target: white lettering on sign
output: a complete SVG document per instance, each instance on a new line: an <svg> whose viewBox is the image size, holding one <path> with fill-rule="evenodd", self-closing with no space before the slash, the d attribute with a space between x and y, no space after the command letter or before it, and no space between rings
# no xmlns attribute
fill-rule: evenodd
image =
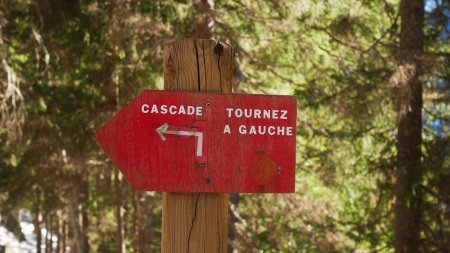
<svg viewBox="0 0 450 253"><path fill-rule="evenodd" d="M240 125L238 129L240 134L245 135L267 135L288 136L292 136L293 132L293 127L283 126L256 126L252 125L248 126L244 125ZM229 131L229 126L228 129ZM225 134L225 129L224 132Z"/></svg>
<svg viewBox="0 0 450 253"><path fill-rule="evenodd" d="M143 104L141 108L141 111L144 113L148 113L148 108L150 107L146 104Z"/></svg>
<svg viewBox="0 0 450 253"><path fill-rule="evenodd" d="M242 134L246 134L246 129L245 125L241 125L240 127L239 125L239 133Z"/></svg>
<svg viewBox="0 0 450 253"><path fill-rule="evenodd" d="M231 133L229 125L225 125L223 133L226 134L224 133L231 134Z"/></svg>
<svg viewBox="0 0 450 253"><path fill-rule="evenodd" d="M262 110L258 109L251 109L231 108L226 108L226 110L228 118L233 118L231 117L239 118L246 117L244 118L267 119L281 119L286 120L287 118L287 110L280 110L276 109L274 110L266 109Z"/></svg>
<svg viewBox="0 0 450 253"><path fill-rule="evenodd" d="M202 116L202 107L196 107L196 115L198 116Z"/></svg>
<svg viewBox="0 0 450 253"><path fill-rule="evenodd" d="M160 114L181 115L190 115L203 116L203 107L199 106L191 106L179 105L181 106L173 105L159 105L153 104L151 107L151 111L150 109L150 105L144 103L141 107L141 112L145 114Z"/></svg>
<svg viewBox="0 0 450 253"><path fill-rule="evenodd" d="M241 119L245 118L262 119L287 120L288 110L274 109L259 109L225 108L227 118L234 118ZM239 125L238 130L239 134L244 135L259 135L282 136L293 136L293 127L289 126L260 125ZM223 134L231 134L231 130L229 125L225 125L224 129Z"/></svg>
<svg viewBox="0 0 450 253"><path fill-rule="evenodd" d="M159 113L163 114L167 114L167 105L161 105L161 112Z"/></svg>
<svg viewBox="0 0 450 253"><path fill-rule="evenodd" d="M257 109L255 109L254 112L254 118L261 118L261 110Z"/></svg>
<svg viewBox="0 0 450 253"><path fill-rule="evenodd" d="M228 118L247 119L251 118L256 119L263 119L286 120L288 111L279 109L258 109L226 108L226 115ZM151 105L147 104L142 104L141 108L141 112L145 114L158 114L181 115L188 115L203 116L203 107L199 106L183 105L168 105L164 104L160 105L155 104ZM259 125L240 125L238 128L238 133L242 135L254 135L287 136L293 136L293 127L289 126ZM231 129L229 124L226 124L223 129L223 134L227 134L231 135Z"/></svg>

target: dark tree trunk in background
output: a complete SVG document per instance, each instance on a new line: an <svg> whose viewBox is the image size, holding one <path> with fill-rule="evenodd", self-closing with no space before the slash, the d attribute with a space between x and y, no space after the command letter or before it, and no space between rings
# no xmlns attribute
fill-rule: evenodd
<svg viewBox="0 0 450 253"><path fill-rule="evenodd" d="M90 250L89 239L88 235L89 221L89 217L88 215L86 206L88 202L89 196L89 186L86 178L83 181L84 188L83 186L82 193L82 207L81 211L82 221L82 232L84 236L84 247L87 252L91 251Z"/></svg>
<svg viewBox="0 0 450 253"><path fill-rule="evenodd" d="M85 237L82 232L82 228L80 224L80 216L78 207L79 205L78 196L76 192L71 192L69 198L69 204L68 204L71 223L72 223L73 235L74 241L75 239L76 252L79 253L87 253L87 249L85 247Z"/></svg>
<svg viewBox="0 0 450 253"><path fill-rule="evenodd" d="M57 253L66 253L67 237L67 225L66 220L63 220L62 225L62 239L60 248L60 252Z"/></svg>
<svg viewBox="0 0 450 253"><path fill-rule="evenodd" d="M421 115L422 103L422 86L420 78L422 74L422 68L420 59L423 55L424 39L423 29L424 19L424 4L423 0L402 0L400 6L401 29L400 36L400 49L397 55L399 64L399 70L396 78L399 90L398 95L398 114L397 159L398 163L397 174L397 180L395 186L395 195L396 199L395 210L395 253L419 252L420 240L422 205L422 199L419 186L422 175L421 167L422 123Z"/></svg>
<svg viewBox="0 0 450 253"><path fill-rule="evenodd" d="M51 238L52 240L51 231L51 214L47 213L46 214L46 218L44 223L46 227L45 242L45 252L47 253L51 253L52 249L52 245Z"/></svg>
<svg viewBox="0 0 450 253"><path fill-rule="evenodd" d="M35 207L33 220L34 230L36 238L36 253L42 253L41 248L41 244L42 240L40 222L40 202L39 195L40 194L36 193L36 202Z"/></svg>
<svg viewBox="0 0 450 253"><path fill-rule="evenodd" d="M60 211L58 210L56 214L57 215L56 224L56 234L57 242L55 252L57 253L61 253L61 249L62 235L63 235L62 230L63 219Z"/></svg>
<svg viewBox="0 0 450 253"><path fill-rule="evenodd" d="M140 225L141 220L142 222L140 203L140 193L134 189L132 189L132 194L133 214L132 220L133 238L133 252L136 253L141 253L141 249L140 230L141 230Z"/></svg>
<svg viewBox="0 0 450 253"><path fill-rule="evenodd" d="M84 247L86 251L87 252L91 251L90 250L89 240L88 233L89 220L88 215L85 204L85 202L82 206L81 212L82 222L82 230L84 242Z"/></svg>
<svg viewBox="0 0 450 253"><path fill-rule="evenodd" d="M118 251L120 253L125 253L124 231L123 217L122 206L122 196L121 187L120 185L121 181L119 177L120 176L118 171L116 168L115 173L115 183L116 203L116 211L117 231L117 240L119 248Z"/></svg>
<svg viewBox="0 0 450 253"><path fill-rule="evenodd" d="M214 8L214 1L210 0L194 0L194 7L196 11L197 11L199 15L198 15L192 36L197 38L210 39L213 37L213 31L214 21L212 16L212 12Z"/></svg>

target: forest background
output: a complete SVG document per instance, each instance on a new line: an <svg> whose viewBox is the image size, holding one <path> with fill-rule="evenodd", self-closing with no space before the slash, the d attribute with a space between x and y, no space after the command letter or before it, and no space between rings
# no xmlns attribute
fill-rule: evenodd
<svg viewBox="0 0 450 253"><path fill-rule="evenodd" d="M24 211L29 213L34 227L37 252L159 252L161 236L161 193L134 191L114 167L92 138L95 131L143 89L163 89L162 51L165 40L184 37L210 37L230 44L235 48L234 93L294 94L298 100L297 157L296 194L247 194L231 195L229 251L249 252L450 252L450 67L450 3L444 0L306 0L299 1L264 0L167 0L138 1L128 0L0 0L0 222L20 239L24 239L20 224Z"/></svg>

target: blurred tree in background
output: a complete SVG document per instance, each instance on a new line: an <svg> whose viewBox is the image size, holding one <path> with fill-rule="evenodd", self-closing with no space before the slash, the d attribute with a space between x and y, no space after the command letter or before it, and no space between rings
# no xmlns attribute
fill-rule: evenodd
<svg viewBox="0 0 450 253"><path fill-rule="evenodd" d="M233 238L229 247L243 252L450 252L450 107L449 103L450 3L444 0L356 0L250 1L242 0L142 1L120 0L0 0L0 222L19 238L23 238L18 224L19 210L30 210L36 231L46 227L47 234L35 233L38 239L37 252L43 248L50 253L50 240L57 238L57 252L159 252L161 220L161 197L159 193L139 192L131 189L92 139L94 132L143 89L162 89L162 48L165 40L201 34L228 42L236 49L234 90L241 93L293 94L298 97L297 193L285 195L240 195L239 205L231 204Z"/></svg>

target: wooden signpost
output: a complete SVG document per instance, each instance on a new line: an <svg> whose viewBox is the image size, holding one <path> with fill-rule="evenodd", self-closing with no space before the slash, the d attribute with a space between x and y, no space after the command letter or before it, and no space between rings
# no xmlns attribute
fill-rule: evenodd
<svg viewBox="0 0 450 253"><path fill-rule="evenodd" d="M95 137L100 145L132 186L139 190L163 191L162 252L227 252L228 202L228 192L268 192L281 193L294 192L296 121L296 98L291 96L244 95L231 94L233 51L228 44L204 39L181 39L166 43L164 50L164 87L166 91L144 91L98 131Z"/></svg>

